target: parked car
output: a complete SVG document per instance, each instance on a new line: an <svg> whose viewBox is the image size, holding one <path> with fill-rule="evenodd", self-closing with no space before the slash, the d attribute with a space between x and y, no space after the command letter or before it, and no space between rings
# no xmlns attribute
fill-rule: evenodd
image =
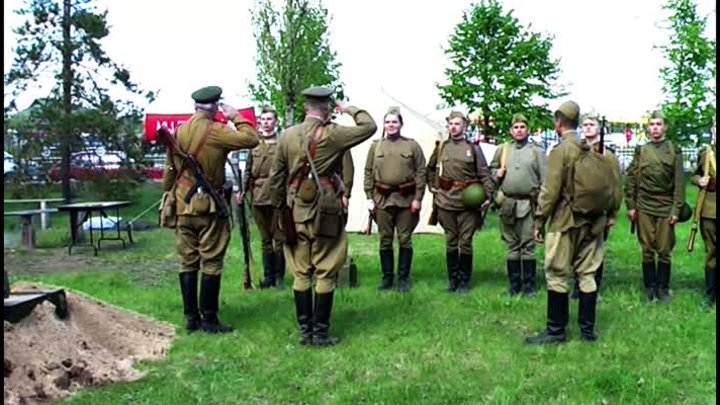
<svg viewBox="0 0 720 405"><path fill-rule="evenodd" d="M145 172L143 168L137 168L129 166L124 166L123 163L128 163L132 164L133 160L126 161L124 153L120 152L103 152L99 153L93 152L80 152L73 154L70 166L70 175L71 179L80 180L88 180L101 174L108 175L137 174L141 176L145 176ZM52 166L48 172L48 177L53 181L61 181L61 164L58 162Z"/></svg>
<svg viewBox="0 0 720 405"><path fill-rule="evenodd" d="M17 165L14 160L14 158L11 154L6 151L4 151L4 177L6 178L17 170Z"/></svg>

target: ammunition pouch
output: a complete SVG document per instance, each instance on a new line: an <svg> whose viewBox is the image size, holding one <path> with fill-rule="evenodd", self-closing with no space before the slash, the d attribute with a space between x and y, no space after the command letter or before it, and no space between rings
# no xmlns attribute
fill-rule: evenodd
<svg viewBox="0 0 720 405"><path fill-rule="evenodd" d="M505 197L500 208L499 216L502 222L507 225L511 225L515 223L515 216L516 200L509 197Z"/></svg>
<svg viewBox="0 0 720 405"><path fill-rule="evenodd" d="M318 187L314 179L308 177L306 178L302 178L300 179L296 188L297 190L296 194L303 202L308 203L312 203L316 199L318 192Z"/></svg>
<svg viewBox="0 0 720 405"><path fill-rule="evenodd" d="M493 200L495 207L501 208L506 198L504 193L500 190L498 190L495 194L495 195Z"/></svg>
<svg viewBox="0 0 720 405"><path fill-rule="evenodd" d="M328 238L337 238L341 233L345 225L344 215L344 211L340 200L335 193L328 193L322 192L318 198L316 214L314 220L314 228L316 236Z"/></svg>
<svg viewBox="0 0 720 405"><path fill-rule="evenodd" d="M441 176L437 176L438 182L438 188L439 188L446 191L450 190L453 186L454 181L451 179Z"/></svg>
<svg viewBox="0 0 720 405"><path fill-rule="evenodd" d="M212 204L210 195L204 192L195 192L190 201L190 207L192 211L198 215L206 215L211 213Z"/></svg>
<svg viewBox="0 0 720 405"><path fill-rule="evenodd" d="M170 229L175 229L177 224L177 210L175 193L174 188L171 190L163 193L160 206L158 210L159 212L159 226Z"/></svg>

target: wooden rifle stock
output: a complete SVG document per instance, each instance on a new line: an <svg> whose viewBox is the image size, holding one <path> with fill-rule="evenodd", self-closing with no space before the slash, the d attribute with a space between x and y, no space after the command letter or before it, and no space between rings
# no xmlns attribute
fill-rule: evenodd
<svg viewBox="0 0 720 405"><path fill-rule="evenodd" d="M285 204L282 209L281 215L283 227L283 232L285 236L285 243L290 246L295 246L298 241L298 237L292 212L292 209Z"/></svg>
<svg viewBox="0 0 720 405"><path fill-rule="evenodd" d="M706 197L707 193L707 188L701 188L697 200L695 208L690 232L687 247L688 252L693 252L698 226L698 225ZM708 146L703 167L703 177L708 176L710 169L710 162L712 150Z"/></svg>
<svg viewBox="0 0 720 405"><path fill-rule="evenodd" d="M236 213L244 257L243 282L244 289L255 289L252 283L251 270L253 264L249 230L247 219L244 208L244 200L236 204ZM243 193L243 185L241 172L232 162L228 162L230 165L236 178L239 193Z"/></svg>

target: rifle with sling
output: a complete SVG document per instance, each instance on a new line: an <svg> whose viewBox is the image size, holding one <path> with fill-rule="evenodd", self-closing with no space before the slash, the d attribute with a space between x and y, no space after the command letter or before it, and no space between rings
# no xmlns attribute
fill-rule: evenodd
<svg viewBox="0 0 720 405"><path fill-rule="evenodd" d="M706 197L707 193L707 187L700 189L697 200L693 216L687 247L688 252L693 252L696 236L698 229L698 225ZM705 160L703 164L703 177L707 177L710 170L710 159L714 156L710 147L708 146L706 151Z"/></svg>
<svg viewBox="0 0 720 405"><path fill-rule="evenodd" d="M183 199L186 204L190 204L191 199L196 193L201 191L207 193L214 202L221 217L229 217L228 208L224 200L212 186L210 182L205 175L201 166L198 162L193 154L184 152L173 135L165 128L162 127L156 132L160 135L165 138L166 144L174 155L180 157L185 165L184 169L188 169L195 179L195 182ZM207 137L210 128L209 124L203 137ZM179 170L178 177L183 173Z"/></svg>
<svg viewBox="0 0 720 405"><path fill-rule="evenodd" d="M244 207L244 201L236 203L236 213L239 231L242 243L242 247L244 256L243 277L243 287L247 290L255 288L253 284L251 275L254 262L251 248L249 227ZM243 189L242 173L233 163L228 162L232 168L233 174L238 184L238 189L241 194Z"/></svg>

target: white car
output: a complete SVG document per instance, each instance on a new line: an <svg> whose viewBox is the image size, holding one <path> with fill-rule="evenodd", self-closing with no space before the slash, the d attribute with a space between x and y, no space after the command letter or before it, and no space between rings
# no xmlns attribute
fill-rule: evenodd
<svg viewBox="0 0 720 405"><path fill-rule="evenodd" d="M6 176L16 171L17 169L17 165L14 160L14 157L6 151L4 151L4 176Z"/></svg>

